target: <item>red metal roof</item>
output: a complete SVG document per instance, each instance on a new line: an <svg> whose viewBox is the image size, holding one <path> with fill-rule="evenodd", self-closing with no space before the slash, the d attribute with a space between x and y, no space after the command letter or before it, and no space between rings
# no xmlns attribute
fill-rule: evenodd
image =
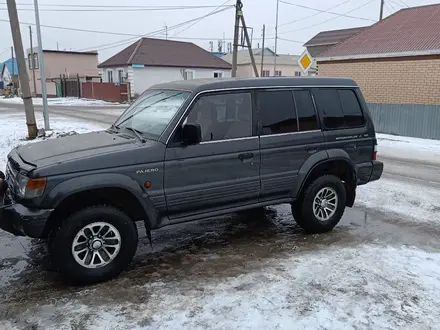
<svg viewBox="0 0 440 330"><path fill-rule="evenodd" d="M132 44L117 54L98 65L99 68L119 66L124 66L134 64L143 64L147 66L165 66L189 68L202 68L225 69L231 69L231 65L225 61L219 58L207 51L192 43L188 42L148 38L142 38Z"/></svg>
<svg viewBox="0 0 440 330"><path fill-rule="evenodd" d="M440 55L440 4L403 9L377 23L355 35L347 39L319 54L319 58L331 58L346 57L360 55L374 55L394 53L415 53L425 51L433 51L437 50ZM376 56L368 56L373 58Z"/></svg>

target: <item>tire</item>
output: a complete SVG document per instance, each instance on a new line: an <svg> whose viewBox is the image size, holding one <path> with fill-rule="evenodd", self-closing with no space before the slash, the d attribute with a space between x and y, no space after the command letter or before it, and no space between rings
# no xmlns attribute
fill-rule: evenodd
<svg viewBox="0 0 440 330"><path fill-rule="evenodd" d="M133 258L137 248L138 236L136 225L127 215L118 209L108 206L93 206L78 211L67 218L49 237L49 252L52 263L69 283L82 284L90 284L108 280L117 276L126 268ZM73 253L74 245L79 252ZM97 226L86 227L93 224ZM95 237L92 242L91 237ZM98 248L101 243L102 247ZM104 244L108 244L105 248Z"/></svg>
<svg viewBox="0 0 440 330"><path fill-rule="evenodd" d="M297 206L292 206L292 213L294 216L296 223L307 232L314 234L327 232L333 229L339 222L342 217L345 210L346 200L346 193L344 185L340 179L332 175L325 175L318 178L309 185L306 189L301 200L294 204ZM324 204L317 203L314 205L315 198L319 197L318 194L326 194L326 191L329 197L327 201L326 197L322 199ZM314 213L314 206L318 205L325 205L327 206L326 210L317 211L318 215ZM336 204L333 212L331 204L330 203ZM332 199L333 193L338 198Z"/></svg>

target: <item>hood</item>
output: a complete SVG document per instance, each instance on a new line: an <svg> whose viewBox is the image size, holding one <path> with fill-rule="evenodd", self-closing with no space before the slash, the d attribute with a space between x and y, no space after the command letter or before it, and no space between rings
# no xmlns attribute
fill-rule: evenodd
<svg viewBox="0 0 440 330"><path fill-rule="evenodd" d="M63 137L55 139L49 139L44 141L33 143L18 147L18 152L23 161L35 166L39 167L76 159L94 156L101 153L114 151L125 147L128 145L133 145L134 139L121 137L106 131L93 132Z"/></svg>
<svg viewBox="0 0 440 330"><path fill-rule="evenodd" d="M156 160L156 153L154 153L154 146L166 147L158 142L148 140L146 143L141 143L135 138L119 134L115 134L105 131L100 131L52 139L35 143L31 143L17 148L17 152L22 161L36 167L34 171L38 175L53 175L106 168L130 165L138 162L145 163ZM149 148L152 153L146 153L144 148Z"/></svg>

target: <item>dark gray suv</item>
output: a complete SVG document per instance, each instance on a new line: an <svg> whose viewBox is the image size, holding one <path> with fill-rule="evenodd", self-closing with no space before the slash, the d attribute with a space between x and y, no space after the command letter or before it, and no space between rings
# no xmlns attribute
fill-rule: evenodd
<svg viewBox="0 0 440 330"><path fill-rule="evenodd" d="M341 220L345 207L354 205L356 186L380 179L384 165L376 159L376 138L372 120L359 88L353 80L334 78L276 78L195 80L167 83L151 87L133 103L108 130L49 140L15 148L9 154L5 176L0 172L0 200L4 200L0 212L0 227L13 234L48 239L49 252L53 263L67 279L90 283L105 280L118 275L130 262L136 251L138 239L136 221L144 221L150 239L150 231L168 225L275 204L291 203L294 220L308 233L328 232Z"/></svg>

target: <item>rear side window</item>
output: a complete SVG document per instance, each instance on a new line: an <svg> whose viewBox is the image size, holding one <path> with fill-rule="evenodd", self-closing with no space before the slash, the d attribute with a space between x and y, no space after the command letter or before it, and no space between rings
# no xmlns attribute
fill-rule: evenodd
<svg viewBox="0 0 440 330"><path fill-rule="evenodd" d="M297 132L298 128L295 108L292 91L283 90L281 91L261 91L257 92L257 99L259 118L262 129L262 135L278 134L285 133Z"/></svg>
<svg viewBox="0 0 440 330"><path fill-rule="evenodd" d="M358 100L353 90L345 89L322 89L314 92L315 100L318 108L323 114L323 118L325 127L332 129L356 127L364 125L364 117Z"/></svg>
<svg viewBox="0 0 440 330"><path fill-rule="evenodd" d="M338 90L338 92L344 115L345 121L346 126L351 127L355 127L364 125L364 117L358 100L353 90L347 90Z"/></svg>
<svg viewBox="0 0 440 330"><path fill-rule="evenodd" d="M308 131L315 130L319 129L316 112L310 92L306 90L302 91L294 91L295 104L296 106L299 123L299 131Z"/></svg>

